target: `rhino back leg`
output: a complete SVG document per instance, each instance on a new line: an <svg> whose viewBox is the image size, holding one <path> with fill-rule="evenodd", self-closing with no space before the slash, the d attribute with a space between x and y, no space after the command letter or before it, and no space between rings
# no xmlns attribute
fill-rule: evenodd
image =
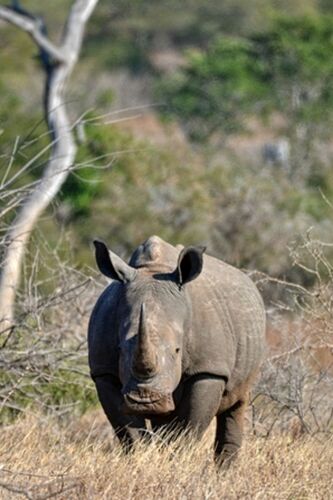
<svg viewBox="0 0 333 500"><path fill-rule="evenodd" d="M104 375L93 378L96 386L99 399L104 411L116 434L125 450L128 451L132 448L134 443L140 438L145 428L145 423L144 418L124 414L121 409L123 401L120 384L118 384L112 376Z"/></svg>
<svg viewBox="0 0 333 500"><path fill-rule="evenodd" d="M215 455L216 461L219 465L228 466L236 456L237 453L241 445L243 433L244 417L246 406L246 401L240 400L230 408L217 415L217 421L215 443Z"/></svg>

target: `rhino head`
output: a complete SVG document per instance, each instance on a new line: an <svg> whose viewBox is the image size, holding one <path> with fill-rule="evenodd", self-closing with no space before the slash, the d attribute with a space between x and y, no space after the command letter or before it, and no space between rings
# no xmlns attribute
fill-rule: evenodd
<svg viewBox="0 0 333 500"><path fill-rule="evenodd" d="M175 409L173 394L179 383L188 362L188 353L187 344L191 312L186 291L186 285L198 277L202 270L204 247L186 247L180 252L176 268L172 270L162 265L154 266L131 267L116 255L108 250L102 241L94 241L96 253L96 262L101 272L108 277L121 283L116 314L119 352L119 378L121 382L124 401L123 410L127 413L145 415L157 415L169 413Z"/></svg>

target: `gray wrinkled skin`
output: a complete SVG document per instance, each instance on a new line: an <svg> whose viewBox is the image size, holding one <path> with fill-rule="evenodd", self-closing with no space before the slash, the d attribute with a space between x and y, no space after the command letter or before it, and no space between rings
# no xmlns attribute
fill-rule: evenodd
<svg viewBox="0 0 333 500"><path fill-rule="evenodd" d="M174 429L190 428L200 437L215 416L217 420L215 451L218 462L230 461L241 444L243 420L249 389L262 360L265 347L265 315L262 300L252 281L240 271L212 257L203 254L203 248L174 247L153 235L132 254L129 265L107 250L103 243L95 241L97 262L101 272L114 279L98 300L90 319L88 339L90 369L104 410L119 438L126 447L130 447L145 426L145 419L150 419L154 430L167 424Z"/></svg>

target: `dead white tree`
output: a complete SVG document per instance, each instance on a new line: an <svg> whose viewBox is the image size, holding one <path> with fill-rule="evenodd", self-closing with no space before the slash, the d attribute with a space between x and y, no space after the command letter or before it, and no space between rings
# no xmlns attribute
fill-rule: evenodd
<svg viewBox="0 0 333 500"><path fill-rule="evenodd" d="M70 75L78 59L86 24L99 0L77 0L73 3L66 22L61 42L58 47L48 38L45 24L41 18L34 15L22 8L18 0L13 0L10 7L0 6L0 18L7 21L28 33L34 41L39 49L40 58L45 75L44 105L45 119L47 123L51 141L49 158L44 170L42 177L23 202L6 236L4 254L0 278L0 330L13 324L15 297L20 280L21 268L26 246L32 231L39 217L55 196L66 179L74 162L77 149L73 135L73 127L69 119L64 98L65 89Z"/></svg>

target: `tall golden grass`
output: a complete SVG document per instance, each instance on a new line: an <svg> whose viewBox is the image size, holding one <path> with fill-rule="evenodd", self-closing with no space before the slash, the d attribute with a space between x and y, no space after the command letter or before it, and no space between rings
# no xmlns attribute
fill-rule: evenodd
<svg viewBox="0 0 333 500"><path fill-rule="evenodd" d="M27 414L2 430L0 445L0 498L5 500L15 498L44 499L48 498L67 499L186 499L312 499L331 499L333 494L333 439L320 440L309 435L276 434L264 439L249 434L245 437L244 444L237 459L227 471L218 471L214 465L212 444L213 428L209 430L199 444L189 436L183 436L167 447L162 436L157 436L151 444L140 443L135 452L125 456L113 436L110 427L101 411L92 411L78 419L64 423L51 417Z"/></svg>

